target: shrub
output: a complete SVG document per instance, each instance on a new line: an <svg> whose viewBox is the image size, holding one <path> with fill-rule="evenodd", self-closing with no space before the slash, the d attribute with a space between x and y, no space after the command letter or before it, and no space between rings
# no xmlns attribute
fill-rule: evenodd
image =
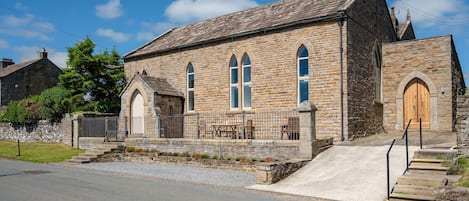
<svg viewBox="0 0 469 201"><path fill-rule="evenodd" d="M201 158L204 159L208 159L211 157L207 154L205 153L201 155Z"/></svg>
<svg viewBox="0 0 469 201"><path fill-rule="evenodd" d="M70 96L68 91L65 88L57 86L46 90L41 93L39 97L39 102L42 106L42 114L45 118L51 120L49 121L55 122L60 121L63 116L64 113L66 113L69 107L68 103L63 100Z"/></svg>
<svg viewBox="0 0 469 201"><path fill-rule="evenodd" d="M168 153L166 152L161 152L160 155L163 156L168 156Z"/></svg>
<svg viewBox="0 0 469 201"><path fill-rule="evenodd" d="M27 115L26 109L21 105L19 101L14 101L9 103L7 108L4 114L4 119L8 122L15 124L22 124L26 123L26 119Z"/></svg>
<svg viewBox="0 0 469 201"><path fill-rule="evenodd" d="M126 148L126 152L130 152L128 153L132 152L135 152L136 148L131 146L127 147Z"/></svg>
<svg viewBox="0 0 469 201"><path fill-rule="evenodd" d="M146 151L140 148L139 148L135 150L135 152L139 153L143 153Z"/></svg>
<svg viewBox="0 0 469 201"><path fill-rule="evenodd" d="M173 154L171 155L176 157L180 155L180 154L181 153L176 152L172 153Z"/></svg>
<svg viewBox="0 0 469 201"><path fill-rule="evenodd" d="M241 157L237 157L236 156L235 161L240 161L241 159Z"/></svg>
<svg viewBox="0 0 469 201"><path fill-rule="evenodd" d="M181 157L190 157L190 156L189 152L185 152L181 154Z"/></svg>
<svg viewBox="0 0 469 201"><path fill-rule="evenodd" d="M266 158L265 159L264 157L263 162L273 162L276 160L274 158L268 157Z"/></svg>
<svg viewBox="0 0 469 201"><path fill-rule="evenodd" d="M211 157L213 158L211 159L218 160L219 157L216 155L215 155Z"/></svg>
<svg viewBox="0 0 469 201"><path fill-rule="evenodd" d="M192 155L192 159L193 158L197 160L202 158L200 154L199 154L196 153Z"/></svg>

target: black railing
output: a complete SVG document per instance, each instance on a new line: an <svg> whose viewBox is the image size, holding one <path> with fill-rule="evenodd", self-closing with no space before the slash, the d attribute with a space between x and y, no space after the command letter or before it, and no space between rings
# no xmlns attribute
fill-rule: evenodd
<svg viewBox="0 0 469 201"><path fill-rule="evenodd" d="M410 165L409 160L408 141L408 130L411 123L412 119L410 119L404 132L401 138L395 139L394 138L386 154L387 176L387 198L389 201L390 195L390 170L389 159L389 155L396 141L399 140L405 139L406 157L406 166L405 170L403 174L407 171ZM422 122L420 118L419 120L419 127L420 149L422 149Z"/></svg>

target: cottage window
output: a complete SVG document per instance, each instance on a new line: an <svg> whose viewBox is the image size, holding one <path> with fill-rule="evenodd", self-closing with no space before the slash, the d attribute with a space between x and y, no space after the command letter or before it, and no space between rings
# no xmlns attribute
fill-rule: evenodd
<svg viewBox="0 0 469 201"><path fill-rule="evenodd" d="M238 63L236 57L233 55L230 62L230 108L233 109L238 109L239 107L239 99L238 92L239 94L238 85Z"/></svg>
<svg viewBox="0 0 469 201"><path fill-rule="evenodd" d="M303 46L299 49L297 57L298 75L298 104L302 103L301 102L309 100L309 55L308 51L306 47Z"/></svg>
<svg viewBox="0 0 469 201"><path fill-rule="evenodd" d="M251 88L252 90L251 83L251 62L249 56L246 54L245 54L242 61L242 73L243 83L242 81L243 89L242 93L243 101L243 109L250 109L251 107Z"/></svg>
<svg viewBox="0 0 469 201"><path fill-rule="evenodd" d="M382 102L382 62L381 51L379 46L376 46L375 49L374 53L375 77L375 101L380 102Z"/></svg>
<svg viewBox="0 0 469 201"><path fill-rule="evenodd" d="M187 68L187 94L188 98L187 105L188 111L194 111L195 107L194 106L194 93L195 75L193 65L190 63Z"/></svg>

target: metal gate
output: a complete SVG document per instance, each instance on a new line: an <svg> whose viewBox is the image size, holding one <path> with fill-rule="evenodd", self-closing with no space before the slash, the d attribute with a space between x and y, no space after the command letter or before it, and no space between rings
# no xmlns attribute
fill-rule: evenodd
<svg viewBox="0 0 469 201"><path fill-rule="evenodd" d="M92 117L89 116L81 118L81 133L80 137L105 137L105 141L124 141L125 136L118 135L118 116L104 116Z"/></svg>
<svg viewBox="0 0 469 201"><path fill-rule="evenodd" d="M173 115L169 116L160 116L160 137L163 138L182 138L184 137L183 132L184 120L184 116L182 115Z"/></svg>

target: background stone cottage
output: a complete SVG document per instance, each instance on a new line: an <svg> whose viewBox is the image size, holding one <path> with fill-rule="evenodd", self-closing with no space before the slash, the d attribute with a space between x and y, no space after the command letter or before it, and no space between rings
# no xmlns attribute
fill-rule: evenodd
<svg viewBox="0 0 469 201"><path fill-rule="evenodd" d="M336 140L342 140L357 136L402 129L409 119L416 121L422 117L426 128L433 130L450 131L454 130L456 109L456 95L464 93L465 85L452 37L446 36L416 40L409 14L404 23L399 23L394 14L387 6L385 0L340 0L320 1L285 0L172 29L124 56L126 79L131 80L121 96L120 128L129 129L129 137L158 138L157 123L158 115L179 114L186 116L217 111L229 115L243 112L254 113L275 110L296 110L301 101L308 100L316 106L316 132L318 138L332 137ZM165 89L160 88L150 80L160 80ZM136 125L135 116L142 120Z"/></svg>

